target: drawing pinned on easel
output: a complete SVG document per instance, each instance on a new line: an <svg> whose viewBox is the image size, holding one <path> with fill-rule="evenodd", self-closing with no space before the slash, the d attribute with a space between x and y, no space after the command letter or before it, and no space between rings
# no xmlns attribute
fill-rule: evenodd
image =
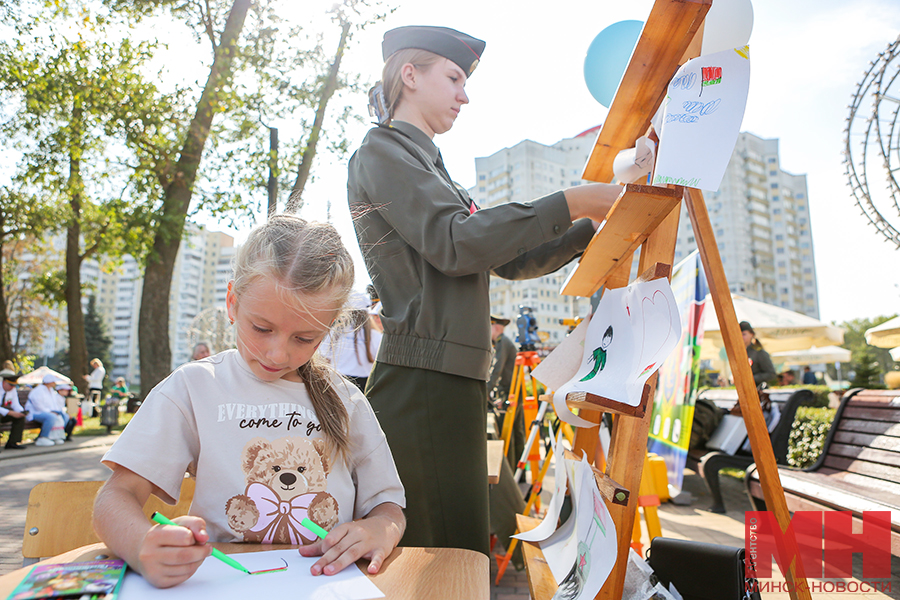
<svg viewBox="0 0 900 600"><path fill-rule="evenodd" d="M644 384L676 346L681 334L681 320L669 282L663 278L606 291L589 323L586 331L580 367L570 380L555 390L554 405L560 418L573 425L585 427L595 425L573 415L565 405L566 394L573 392L586 392L634 407L640 404Z"/></svg>
<svg viewBox="0 0 900 600"><path fill-rule="evenodd" d="M538 526L533 529L511 536L522 541L537 542L547 539L556 529L559 516L566 494L568 478L566 472L566 461L563 457L564 451L562 444L562 429L561 427L554 443L551 439L553 454L556 458L554 465L555 471L553 496L548 504L544 518Z"/></svg>
<svg viewBox="0 0 900 600"><path fill-rule="evenodd" d="M660 139L656 166L653 177L653 185L675 184L717 192L732 154L740 129L748 95L750 71L749 46L744 46L695 58L682 65L669 83L662 121L657 131Z"/></svg>
<svg viewBox="0 0 900 600"><path fill-rule="evenodd" d="M617 539L615 525L597 486L592 469L584 455L576 467L572 493L575 501L571 520L575 521L575 556L570 562L571 567L559 583L559 587L552 599L556 600L576 600L594 598L599 592L613 568L616 561L617 549ZM546 559L548 551L542 543L542 549Z"/></svg>

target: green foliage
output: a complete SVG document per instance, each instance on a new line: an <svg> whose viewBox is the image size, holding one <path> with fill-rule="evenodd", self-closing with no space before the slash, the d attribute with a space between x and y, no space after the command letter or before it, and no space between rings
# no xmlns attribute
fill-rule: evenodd
<svg viewBox="0 0 900 600"><path fill-rule="evenodd" d="M96 299L93 295L89 297L87 310L85 314L85 335L88 358L99 358L103 364L110 368L112 364L109 352L112 344L112 340L107 333L105 324L96 309Z"/></svg>
<svg viewBox="0 0 900 600"><path fill-rule="evenodd" d="M855 353L853 365L855 373L850 385L853 387L860 387L870 389L883 389L884 386L881 381L882 375L882 370L874 354L869 348L869 346L863 346Z"/></svg>
<svg viewBox="0 0 900 600"><path fill-rule="evenodd" d="M836 409L825 408L799 407L796 414L794 424L789 438L788 465L798 468L805 468L813 465L821 453L825 440L835 416Z"/></svg>
<svg viewBox="0 0 900 600"><path fill-rule="evenodd" d="M838 324L833 323L845 330L843 347L852 351L852 362L848 365L842 365L842 374L845 378L849 370L859 373L861 366L863 370L863 376L859 381L867 381L872 384L859 387L878 388L883 387L882 383L884 374L893 368L894 362L889 353L889 349L876 347L868 345L865 340L865 331L888 321L896 315L886 315L867 319L855 319ZM835 365L828 365L828 372L831 377L836 378L837 374ZM852 384L853 388L857 386L856 382Z"/></svg>

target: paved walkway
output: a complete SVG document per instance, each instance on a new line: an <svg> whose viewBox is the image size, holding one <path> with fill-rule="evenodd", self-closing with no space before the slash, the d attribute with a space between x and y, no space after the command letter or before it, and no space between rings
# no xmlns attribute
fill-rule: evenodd
<svg viewBox="0 0 900 600"><path fill-rule="evenodd" d="M0 451L0 568L0 576L22 566L21 547L29 492L33 486L44 481L92 480L105 479L110 472L98 462L117 436L76 437L74 442L47 448L28 447L26 451ZM687 470L684 487L696 496L691 506L678 506L668 503L660 507L659 515L664 536L738 546L743 546L744 511L751 508L740 481L730 477L722 477L723 495L728 513L723 515L708 512L711 501L700 477ZM499 585L495 587L496 565L493 561L492 568L491 600L529 600L527 579L524 571L518 572L510 565ZM890 594L874 593L814 594L815 600L884 600L888 598L900 599L900 560L895 558L892 565L892 590ZM763 600L788 600L788 594L763 594ZM545 490L553 487L545 481Z"/></svg>

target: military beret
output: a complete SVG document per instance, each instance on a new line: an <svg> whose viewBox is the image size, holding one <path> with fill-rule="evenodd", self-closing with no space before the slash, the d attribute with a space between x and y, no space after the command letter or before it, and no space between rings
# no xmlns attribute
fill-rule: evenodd
<svg viewBox="0 0 900 600"><path fill-rule="evenodd" d="M385 62L392 54L402 49L413 48L425 50L435 53L450 60L459 66L467 76L471 76L477 66L486 44L485 42L450 28L429 26L405 26L390 30L385 33L382 48Z"/></svg>

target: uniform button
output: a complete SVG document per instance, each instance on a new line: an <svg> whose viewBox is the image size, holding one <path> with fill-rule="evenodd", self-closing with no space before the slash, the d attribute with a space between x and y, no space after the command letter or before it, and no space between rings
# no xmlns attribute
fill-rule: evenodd
<svg viewBox="0 0 900 600"><path fill-rule="evenodd" d="M554 225L553 230L555 234L559 234L560 232L560 226L558 225Z"/></svg>
<svg viewBox="0 0 900 600"><path fill-rule="evenodd" d="M523 255L526 251L526 249L525 248L521 248L519 249L518 250L518 255Z"/></svg>

